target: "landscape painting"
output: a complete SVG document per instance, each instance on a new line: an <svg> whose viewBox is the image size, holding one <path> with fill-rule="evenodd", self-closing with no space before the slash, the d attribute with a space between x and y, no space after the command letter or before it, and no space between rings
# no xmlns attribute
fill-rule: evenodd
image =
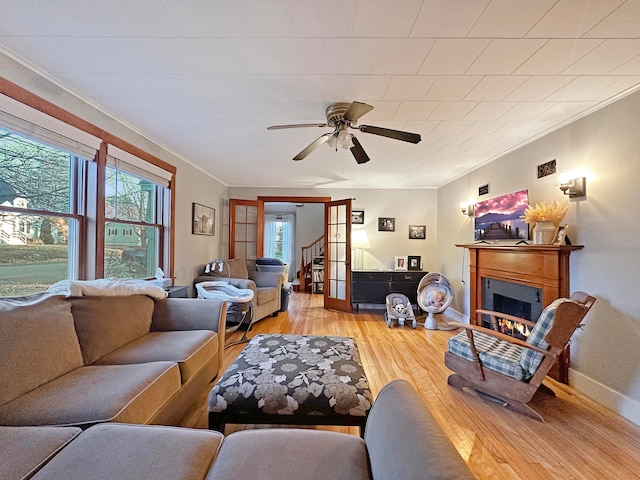
<svg viewBox="0 0 640 480"><path fill-rule="evenodd" d="M475 227L474 234L475 240L490 242L498 240L529 240L529 232L528 225L522 221L521 217L528 205L528 190L523 190L509 194L504 195L480 202L475 204Z"/></svg>

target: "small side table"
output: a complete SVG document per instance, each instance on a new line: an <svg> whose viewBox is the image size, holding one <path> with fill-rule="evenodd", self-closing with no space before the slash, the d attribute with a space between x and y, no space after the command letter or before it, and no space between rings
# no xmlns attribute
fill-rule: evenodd
<svg viewBox="0 0 640 480"><path fill-rule="evenodd" d="M188 288L187 286L172 286L165 290L168 292L168 297L171 298L187 298Z"/></svg>

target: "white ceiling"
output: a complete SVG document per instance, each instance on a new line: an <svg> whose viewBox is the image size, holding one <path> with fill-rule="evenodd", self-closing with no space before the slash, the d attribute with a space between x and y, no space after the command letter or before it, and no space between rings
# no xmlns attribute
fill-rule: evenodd
<svg viewBox="0 0 640 480"><path fill-rule="evenodd" d="M640 0L77 0L0 0L0 45L33 64L63 84L230 186L337 187L437 187L640 86ZM298 163L291 158L327 130L318 128L266 131L267 125L325 122L324 109L333 102L355 100L375 106L359 123L420 133L423 141L416 145L354 131L372 161L358 166L349 151L322 146Z"/></svg>

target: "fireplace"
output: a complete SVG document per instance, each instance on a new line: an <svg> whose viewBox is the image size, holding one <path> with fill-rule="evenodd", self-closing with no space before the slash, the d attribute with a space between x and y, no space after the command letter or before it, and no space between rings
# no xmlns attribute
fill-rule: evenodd
<svg viewBox="0 0 640 480"><path fill-rule="evenodd" d="M506 302L506 309L512 308L512 314L526 318L528 313L532 320L536 320L544 308L557 298L570 296L570 270L569 257L572 252L582 249L583 245L539 245L479 244L460 244L456 246L469 249L470 307L471 314L470 322L477 325L483 325L482 315L474 312L478 309L498 310L494 302ZM568 346L548 375L563 383L568 383L568 375L570 352ZM485 296L484 285L488 280L493 288L503 288L496 281L534 288L523 298L509 290L492 292ZM488 303L484 302L486 296L490 297ZM528 306L523 304L531 304L531 313Z"/></svg>
<svg viewBox="0 0 640 480"><path fill-rule="evenodd" d="M542 292L539 288L512 282L482 277L482 309L490 310L507 314L535 322L539 317L542 311ZM526 341L530 332L529 326L503 319L497 318L494 325L488 315L482 315L483 326L490 328Z"/></svg>

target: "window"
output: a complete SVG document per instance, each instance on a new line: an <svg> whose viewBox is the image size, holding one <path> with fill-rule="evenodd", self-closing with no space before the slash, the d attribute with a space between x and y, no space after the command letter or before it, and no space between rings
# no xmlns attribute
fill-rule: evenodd
<svg viewBox="0 0 640 480"><path fill-rule="evenodd" d="M295 216L287 214L280 215L266 214L264 228L264 248L265 256L282 260L284 264L292 265L294 260L295 236ZM293 269L289 268L291 277Z"/></svg>
<svg viewBox="0 0 640 480"><path fill-rule="evenodd" d="M73 201L78 186L70 181L85 160L64 151L0 128L0 296L18 295L41 291L57 281L69 278L77 278L77 262L73 261L77 251L80 239L78 235L81 218L77 210L77 203Z"/></svg>
<svg viewBox="0 0 640 480"><path fill-rule="evenodd" d="M0 297L22 295L43 291L59 280L105 277L128 277L145 278L154 276L158 267L170 274L170 234L171 198L170 181L175 170L168 164L166 170L107 144L107 166L99 170L104 163L96 161L103 140L0 94ZM104 178L104 207L97 183L97 178ZM97 211L104 208L104 222Z"/></svg>
<svg viewBox="0 0 640 480"><path fill-rule="evenodd" d="M154 171L142 160L114 147L108 146L108 165L106 171L105 200L105 244L104 273L105 277L131 278L146 278L155 276L157 270L167 263L161 254L163 242L168 239L165 234L168 226L168 217L167 213L170 195L167 172Z"/></svg>

